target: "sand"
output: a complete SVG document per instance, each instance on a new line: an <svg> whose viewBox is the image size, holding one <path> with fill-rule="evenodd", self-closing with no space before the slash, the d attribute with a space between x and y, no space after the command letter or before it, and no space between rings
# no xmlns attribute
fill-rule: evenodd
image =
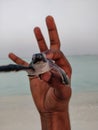
<svg viewBox="0 0 98 130"><path fill-rule="evenodd" d="M33 102L31 95L22 96L24 95L20 96L16 96L0 97L0 130L37 130L41 130L40 120L39 115ZM70 114L71 126L72 130L98 130L98 92L89 92L85 93L73 93L70 103Z"/></svg>
<svg viewBox="0 0 98 130"><path fill-rule="evenodd" d="M72 98L71 99L70 106L70 110L71 124L72 130L98 130L98 92L90 92L88 93L83 93L73 94Z"/></svg>

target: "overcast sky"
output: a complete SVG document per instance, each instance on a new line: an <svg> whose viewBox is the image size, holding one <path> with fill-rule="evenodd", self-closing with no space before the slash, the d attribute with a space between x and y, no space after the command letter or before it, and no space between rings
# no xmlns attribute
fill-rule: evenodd
<svg viewBox="0 0 98 130"><path fill-rule="evenodd" d="M31 56L33 52L34 53L35 53L39 51L37 46L35 37L33 32L33 28L36 26L40 26L45 37L48 45L49 45L49 42L47 30L45 22L45 17L48 15L52 15L55 19L59 34L62 46L62 48L63 52L67 55L78 54L98 54L98 0L0 0L0 57L7 57L8 53L10 52L14 52L18 55L22 57Z"/></svg>

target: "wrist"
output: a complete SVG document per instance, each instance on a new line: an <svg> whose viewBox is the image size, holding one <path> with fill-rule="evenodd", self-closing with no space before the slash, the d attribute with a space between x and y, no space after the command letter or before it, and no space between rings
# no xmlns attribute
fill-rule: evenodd
<svg viewBox="0 0 98 130"><path fill-rule="evenodd" d="M70 127L69 112L67 111L65 112L58 112L44 113L40 113L42 128L42 130L70 130L71 128Z"/></svg>

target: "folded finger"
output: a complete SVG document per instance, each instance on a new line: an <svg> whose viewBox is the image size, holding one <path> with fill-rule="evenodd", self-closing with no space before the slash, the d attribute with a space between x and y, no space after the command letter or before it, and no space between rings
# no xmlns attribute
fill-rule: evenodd
<svg viewBox="0 0 98 130"><path fill-rule="evenodd" d="M71 77L72 70L71 66L69 62L62 52L60 51L52 51L54 50L50 51L52 50L48 51L47 50L46 55L48 59L53 59L57 65L63 69L65 71L69 78Z"/></svg>
<svg viewBox="0 0 98 130"><path fill-rule="evenodd" d="M54 88L53 91L54 89L54 93L57 98L61 99L70 98L71 94L71 90L70 85L66 85L62 83L62 80L59 74L55 71L49 71L51 72L47 72L41 75L40 78L46 82L50 85L50 87Z"/></svg>

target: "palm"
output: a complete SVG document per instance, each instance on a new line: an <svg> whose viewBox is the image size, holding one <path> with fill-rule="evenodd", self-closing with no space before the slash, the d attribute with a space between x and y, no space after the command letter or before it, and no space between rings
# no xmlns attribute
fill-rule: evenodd
<svg viewBox="0 0 98 130"><path fill-rule="evenodd" d="M64 100L60 102L57 102L60 100L55 96L54 92L54 88L52 87L47 83L41 80L37 79L36 79L32 81L30 81L30 86L32 95L35 103L37 107L39 112L49 112L60 111L64 111L66 104L68 100ZM68 96L67 94L68 98L70 98L70 92ZM67 91L70 91L70 87L69 90Z"/></svg>

